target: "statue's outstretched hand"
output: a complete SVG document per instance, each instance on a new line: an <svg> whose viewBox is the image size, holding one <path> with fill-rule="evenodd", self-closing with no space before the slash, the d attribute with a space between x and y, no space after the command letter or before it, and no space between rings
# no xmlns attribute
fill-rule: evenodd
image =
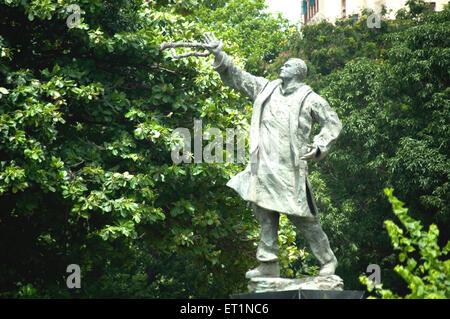
<svg viewBox="0 0 450 319"><path fill-rule="evenodd" d="M209 51L216 56L220 53L222 52L223 44L222 46L222 41L217 40L214 34L209 32L203 35L204 40L205 44L213 46L211 47L213 48L208 48Z"/></svg>

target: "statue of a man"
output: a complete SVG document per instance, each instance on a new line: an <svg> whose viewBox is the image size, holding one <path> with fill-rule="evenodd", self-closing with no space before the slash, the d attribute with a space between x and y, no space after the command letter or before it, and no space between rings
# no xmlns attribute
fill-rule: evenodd
<svg viewBox="0 0 450 319"><path fill-rule="evenodd" d="M320 226L317 209L308 179L307 160L320 160L324 158L339 135L342 125L337 115L331 108L328 103L303 82L307 73L306 63L300 59L290 59L281 67L279 79L272 81L252 75L236 66L228 55L222 51L222 42L217 40L212 33L206 33L204 38L215 58L213 67L220 75L225 84L249 97L254 102L251 120L250 135L250 163L246 169L232 178L226 185L237 191L243 199L252 203L254 213L261 225L260 238L256 256L261 265L245 273L247 278L262 277L280 277L277 253L278 249L277 242L278 236L279 214L283 212L305 237L313 253L321 265L319 276L333 275L337 266L337 261L330 247L328 238ZM320 131L311 145L309 140L314 121L320 125Z"/></svg>

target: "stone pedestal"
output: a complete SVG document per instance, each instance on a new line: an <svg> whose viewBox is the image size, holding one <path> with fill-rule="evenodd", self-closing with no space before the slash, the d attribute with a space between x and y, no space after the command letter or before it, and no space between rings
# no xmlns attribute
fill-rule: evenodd
<svg viewBox="0 0 450 319"><path fill-rule="evenodd" d="M257 293L296 290L312 290L335 291L342 291L344 286L343 281L338 275L331 275L329 276L320 276L300 278L293 279L285 278L278 278L262 277L250 279L248 287L249 293Z"/></svg>
<svg viewBox="0 0 450 319"><path fill-rule="evenodd" d="M266 299L274 300L277 299L364 299L365 291L343 290L345 291L337 290L288 290L286 291L277 291L257 293L239 294L231 295L230 298L233 299L259 299L257 300Z"/></svg>
<svg viewBox="0 0 450 319"><path fill-rule="evenodd" d="M263 277L250 279L248 287L249 293L231 295L230 299L360 299L364 298L365 291L343 291L344 286L343 281L338 275L331 275L329 276L321 276L301 278L292 279L284 278L275 278Z"/></svg>

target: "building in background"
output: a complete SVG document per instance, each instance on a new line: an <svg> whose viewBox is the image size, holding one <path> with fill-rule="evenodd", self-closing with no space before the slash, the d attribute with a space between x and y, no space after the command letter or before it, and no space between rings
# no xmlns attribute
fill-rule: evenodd
<svg viewBox="0 0 450 319"><path fill-rule="evenodd" d="M388 12L387 17L392 19L395 18L395 13L400 9L406 7L406 0L298 0L301 2L302 12L302 23L305 24L316 23L325 20L333 23L338 19L346 17L357 16L364 8L371 9L376 13L379 13L383 5L385 6ZM439 11L443 9L444 5L450 2L447 0L425 0L434 10Z"/></svg>

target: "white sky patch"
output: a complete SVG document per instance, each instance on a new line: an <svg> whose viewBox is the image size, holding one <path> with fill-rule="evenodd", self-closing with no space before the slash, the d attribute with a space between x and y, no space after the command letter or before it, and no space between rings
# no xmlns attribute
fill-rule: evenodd
<svg viewBox="0 0 450 319"><path fill-rule="evenodd" d="M280 12L284 18L288 19L292 24L297 24L301 17L301 8L302 0L265 0L265 3L270 7L266 10L271 13L275 13Z"/></svg>

